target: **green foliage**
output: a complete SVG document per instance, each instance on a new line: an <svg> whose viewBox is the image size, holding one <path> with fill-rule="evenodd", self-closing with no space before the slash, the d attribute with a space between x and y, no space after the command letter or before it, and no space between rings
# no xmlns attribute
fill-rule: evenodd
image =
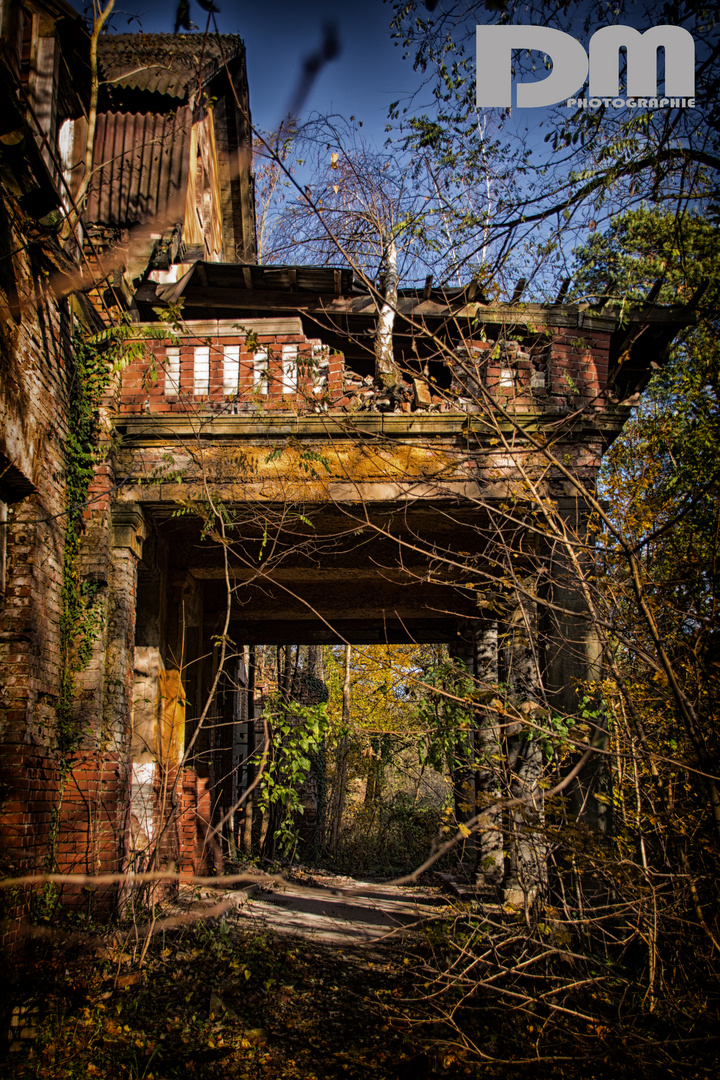
<svg viewBox="0 0 720 1080"><path fill-rule="evenodd" d="M432 666L434 653L428 646L382 645L371 645L352 648L350 669L351 697L349 732L366 742L371 735L396 734L414 738L418 728L415 710L416 696L414 689L417 680L425 669ZM333 723L340 732L342 705L342 691L343 675L342 649L332 649L327 654L327 680L330 691L329 707Z"/></svg>
<svg viewBox="0 0 720 1080"><path fill-rule="evenodd" d="M279 823L275 833L277 848L282 854L290 854L297 840L297 817L303 814L302 790L311 772L313 756L318 754L327 728L327 715L325 702L308 707L293 701L286 701L277 693L269 698L264 715L273 732L272 754L265 766L260 792L259 805L265 813L272 807L279 809Z"/></svg>
<svg viewBox="0 0 720 1080"><path fill-rule="evenodd" d="M424 685L418 692L415 707L418 720L427 729L428 735L425 743L419 745L420 761L441 772L445 768L451 771L468 744L468 734L473 724L473 681L462 662L452 658L445 658L427 671L422 678ZM428 686L436 688L436 692L427 689Z"/></svg>
<svg viewBox="0 0 720 1080"><path fill-rule="evenodd" d="M349 659L349 711L344 710L345 649L336 647L325 650L325 677L329 691L328 713L330 718L326 759L330 763L329 782L330 851L323 854L344 872L374 876L408 872L425 859L439 834L440 817L448 789L443 752L431 746L434 731L417 706L427 692L421 684L427 672L443 662L445 647L409 645L373 645L351 648Z"/></svg>
<svg viewBox="0 0 720 1080"><path fill-rule="evenodd" d="M693 215L663 214L644 208L617 218L606 234L593 236L588 244L576 251L579 272L576 277L578 291L591 296L600 294L613 282L609 306L619 309L643 297L657 279L662 282L658 303L687 303L701 287L705 290L700 301L697 323L680 332L667 363L656 370L642 403L605 460L604 483L622 489L623 520L629 525L633 539L641 539L644 531L666 524L680 512L692 510L693 531L708 537L714 532L716 497L714 482L719 473L720 419L720 276L716 267L720 230L706 219Z"/></svg>
<svg viewBox="0 0 720 1080"><path fill-rule="evenodd" d="M617 533L607 535L605 548L606 584L612 591L618 628L640 645L652 649L651 634L638 615L631 571L617 534L636 551L643 592L669 655L677 665L678 677L695 703L708 739L718 739L718 725L708 688L717 676L714 661L720 606L719 514L717 496L720 464L720 276L716 267L720 231L712 222L694 215L663 214L644 208L617 218L605 235L596 235L578 253L578 287L592 296L605 290L609 281L614 282L609 303L619 308L645 295L655 279L663 283L657 300L662 303L686 301L703 285L697 323L681 333L665 366L657 370L639 406L605 459L600 483ZM646 671L649 697L656 698L662 687L654 671ZM671 714L675 712L669 687L663 692ZM641 667L633 663L632 679L637 677Z"/></svg>
<svg viewBox="0 0 720 1080"><path fill-rule="evenodd" d="M443 818L443 806L439 800L425 797L415 801L411 793L404 791L397 791L388 798L372 805L359 805L349 810L345 829L332 864L342 872L363 877L390 877L410 873L425 860L439 836Z"/></svg>
<svg viewBox="0 0 720 1080"><path fill-rule="evenodd" d="M154 359L147 349L147 340L157 340L177 345L180 339L177 335L181 329L181 311L184 301L182 298L178 303L162 308L153 309L159 321L157 325L146 325L141 327L129 320L116 323L89 337L82 343L85 350L94 350L103 357L104 363L113 373L121 371L129 364L141 360L150 359L149 378L155 378Z"/></svg>
<svg viewBox="0 0 720 1080"><path fill-rule="evenodd" d="M703 287L696 323L683 330L664 366L659 365L643 397L606 457L600 479L608 523L598 542L603 571L597 589L611 631L606 656L613 669L604 691L616 764L613 778L617 852L644 867L674 869L672 909L669 901L653 913L662 952L676 949L673 927L679 909L706 941L682 962L687 973L707 963L710 935L717 941L716 863L719 828L717 781L720 741L717 644L720 634L720 507L717 499L720 455L720 275L717 270L718 226L710 219L687 213L671 214L644 207L615 218L610 228L577 251L577 289L590 298L602 295L611 309L621 312L640 300L657 280L661 282L658 303L688 302ZM683 891L687 873L694 883L690 895ZM609 871L620 879L618 864Z"/></svg>

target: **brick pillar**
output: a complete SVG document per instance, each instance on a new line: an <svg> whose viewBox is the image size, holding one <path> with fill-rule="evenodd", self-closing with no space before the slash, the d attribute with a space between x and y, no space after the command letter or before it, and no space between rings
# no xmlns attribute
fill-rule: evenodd
<svg viewBox="0 0 720 1080"><path fill-rule="evenodd" d="M329 358L327 373L327 388L330 398L333 399L342 393L342 379L344 363L344 358L342 354L334 353Z"/></svg>
<svg viewBox="0 0 720 1080"><path fill-rule="evenodd" d="M211 803L208 778L198 776L194 768L184 768L181 773L180 781L181 795L180 805L181 813L179 828L179 868L181 880L190 880L193 875L204 875L208 873L209 854L212 846L207 842L210 827Z"/></svg>
<svg viewBox="0 0 720 1080"><path fill-rule="evenodd" d="M141 509L133 505L113 509L106 549L105 625L95 644L89 666L82 672L80 706L87 725L85 734L73 755L59 819L58 863L60 870L90 873L115 872L127 864L130 784L129 779L129 756L132 721L133 665L136 609L137 565L141 556L145 527ZM116 889L111 887L98 890L96 899L103 907L114 900ZM73 901L70 891L66 889L67 901Z"/></svg>

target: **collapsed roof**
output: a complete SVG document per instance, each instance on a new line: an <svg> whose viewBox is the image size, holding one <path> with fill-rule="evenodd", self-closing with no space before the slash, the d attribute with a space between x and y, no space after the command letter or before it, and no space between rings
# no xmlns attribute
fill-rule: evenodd
<svg viewBox="0 0 720 1080"><path fill-rule="evenodd" d="M453 288L433 288L429 281L424 288L399 289L393 334L397 360L412 368L427 360L432 361L437 352L434 336L453 346L478 333L478 328L519 328L573 326L588 332L593 326L611 333L609 378L616 396L622 400L642 390L649 380L654 365L661 365L667 358L672 342L680 330L695 323L694 300L685 305L658 306L652 297L626 311L621 324L615 312L601 303L595 306L558 302L551 304L490 303L478 294L475 283ZM373 345L378 309L375 293L348 267L288 266L210 263L197 261L179 281L162 285L148 280L136 292L136 302L143 320L156 320L155 307L181 302L185 320L247 319L290 314L300 315L306 336L321 335L325 343L343 353L347 362L362 374L372 371Z"/></svg>

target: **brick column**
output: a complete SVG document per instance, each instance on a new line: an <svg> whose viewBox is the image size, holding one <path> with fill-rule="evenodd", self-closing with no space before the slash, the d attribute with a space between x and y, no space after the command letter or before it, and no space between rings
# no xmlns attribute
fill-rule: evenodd
<svg viewBox="0 0 720 1080"><path fill-rule="evenodd" d="M87 723L85 734L73 753L60 811L58 834L58 866L62 871L88 873L115 872L126 864L128 852L129 799L130 795L129 758L131 733L137 572L145 530L143 514L138 506L113 508L107 552L107 579L104 633L98 636L89 666L82 674L82 707ZM114 903L118 891L113 887L105 887L96 891L95 899L102 907ZM63 902L79 902L83 897L66 888Z"/></svg>

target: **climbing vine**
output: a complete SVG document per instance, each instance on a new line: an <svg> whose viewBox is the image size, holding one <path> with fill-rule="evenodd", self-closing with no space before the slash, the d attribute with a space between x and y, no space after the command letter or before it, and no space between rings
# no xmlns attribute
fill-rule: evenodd
<svg viewBox="0 0 720 1080"><path fill-rule="evenodd" d="M158 327L142 328L128 321L107 328L92 336L76 335L73 342L75 372L70 392L66 452L66 486L62 608L60 623L61 651L61 680L57 730L59 748L64 759L72 750L81 734L72 716L76 675L89 664L94 642L102 626L104 614L96 583L80 581L79 558L84 512L99 453L101 429L99 412L103 396L109 385L112 374L123 369L128 363L148 356L147 338L175 339L178 311L174 308Z"/></svg>
<svg viewBox="0 0 720 1080"><path fill-rule="evenodd" d="M65 522L60 621L60 685L56 719L57 744L60 753L58 798L53 808L44 869L51 871L56 868L56 854L62 805L70 772L71 757L83 732L73 712L77 675L89 665L94 643L103 626L104 612L97 583L81 580L79 564L84 513L99 457L101 436L100 407L112 376L134 360L148 358L147 338L173 338L178 326L179 308L176 304L157 327L142 329L128 320L107 328L92 336L76 334L73 339L74 366L67 411ZM55 885L47 884L34 897L33 917L38 921L50 921L57 907L61 893ZM156 375L151 361L150 378Z"/></svg>
<svg viewBox="0 0 720 1080"><path fill-rule="evenodd" d="M53 809L45 863L47 872L55 869L60 813L70 769L70 755L77 743L80 731L73 714L76 675L89 664L93 643L102 626L103 612L97 596L98 585L81 581L79 570L80 539L83 529L83 513L98 458L100 433L99 412L103 394L108 385L111 369L107 349L92 341L76 336L73 341L74 373L70 389L67 415L65 525L60 621L60 690L57 711L57 739L60 752L58 800ZM50 921L59 901L59 892L56 886L48 884L35 895L33 913L35 921Z"/></svg>
<svg viewBox="0 0 720 1080"><path fill-rule="evenodd" d="M91 340L76 338L74 342L75 372L70 394L66 451L66 515L60 625L61 653L61 680L58 713L58 745L64 757L71 751L79 735L72 713L76 674L89 664L93 642L102 625L103 613L97 595L98 585L81 581L79 571L80 538L83 530L83 513L98 457L100 431L99 412L102 396L109 383L110 369L108 350Z"/></svg>

